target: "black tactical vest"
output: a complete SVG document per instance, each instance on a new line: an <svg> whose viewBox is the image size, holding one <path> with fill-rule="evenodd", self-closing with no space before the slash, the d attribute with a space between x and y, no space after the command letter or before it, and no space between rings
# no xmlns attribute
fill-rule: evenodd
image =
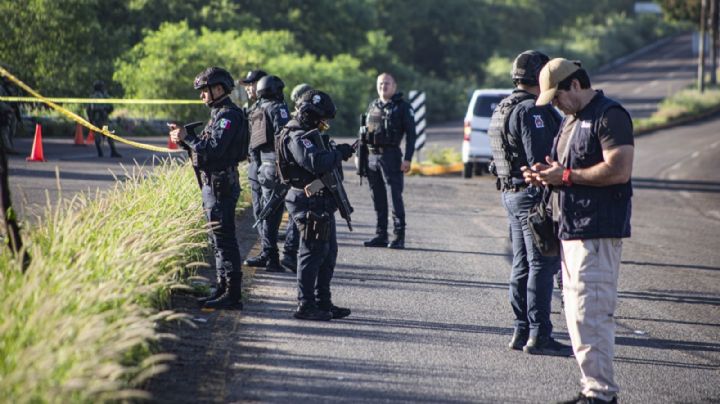
<svg viewBox="0 0 720 404"><path fill-rule="evenodd" d="M399 116L393 116L401 113L397 103L392 101L381 107L380 102L376 100L371 105L367 113L366 124L368 131L368 143L372 145L384 146L393 145L398 145L400 141L401 130L397 128L398 125L394 121L400 122Z"/></svg>
<svg viewBox="0 0 720 404"><path fill-rule="evenodd" d="M497 106L492 116L488 130L488 134L492 149L494 162L498 177L510 177L514 174L519 174L513 172L513 168L517 169L520 167L513 167L513 163L522 158L525 154L521 139L509 139L512 134L508 133L508 120L514 109L519 103L526 100L536 98L532 95L524 91L516 91L501 101ZM523 160L527 161L526 156Z"/></svg>

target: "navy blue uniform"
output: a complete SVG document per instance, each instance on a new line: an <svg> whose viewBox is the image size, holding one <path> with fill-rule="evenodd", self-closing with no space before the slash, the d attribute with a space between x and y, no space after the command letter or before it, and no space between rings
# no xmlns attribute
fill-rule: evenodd
<svg viewBox="0 0 720 404"><path fill-rule="evenodd" d="M238 148L239 137L247 122L241 110L227 98L211 108L211 117L201 134L197 135L188 133L182 143L190 150L194 166L198 169L202 186L203 206L208 222L217 222L219 226L213 226L210 236L216 259L216 269L220 278L241 277L241 258L235 232L235 209L240 193L240 187L237 168Z"/></svg>
<svg viewBox="0 0 720 404"><path fill-rule="evenodd" d="M400 170L403 160L411 161L413 156L416 137L414 113L411 105L402 99L402 93L397 93L386 103L378 98L371 103L368 108L368 128L372 134L370 138L368 164L368 180L374 207L377 216L376 235L387 235L388 202L387 198L388 192L391 196L393 224L396 234L404 231L406 225L404 204L402 196L404 185L404 173ZM403 156L400 146L403 136L405 137L405 152ZM369 122L375 117L375 127Z"/></svg>
<svg viewBox="0 0 720 404"><path fill-rule="evenodd" d="M323 150L316 145L321 136L307 136L307 131L301 128L297 121L291 120L287 125L289 133L278 147L283 149L282 154L287 156L292 165L289 169L289 179L291 187L286 197L286 204L290 215L297 225L301 233L305 232L309 217L312 215L329 218L327 236L316 239L301 237L298 258L298 299L300 304L331 305L330 283L332 279L338 251L334 213L338 208L331 194L324 189L311 196L306 195L304 187L341 164L343 155L335 149Z"/></svg>
<svg viewBox="0 0 720 404"><path fill-rule="evenodd" d="M509 164L510 176L501 178L502 188L501 201L507 212L508 216L513 254L512 268L509 285L510 302L515 316L514 324L516 332L534 338L545 338L550 337L552 330L550 315L553 279L560 267L559 257L551 257L543 256L533 242L532 234L527 224L528 211L541 202L542 190L525 184L520 167L545 162L545 157L549 155L560 123L560 115L550 106L535 107L535 96L522 90L515 90L510 97L521 97L525 99L515 105L509 115L506 122L508 146L513 150L510 154L515 156ZM501 113L497 109L495 114Z"/></svg>

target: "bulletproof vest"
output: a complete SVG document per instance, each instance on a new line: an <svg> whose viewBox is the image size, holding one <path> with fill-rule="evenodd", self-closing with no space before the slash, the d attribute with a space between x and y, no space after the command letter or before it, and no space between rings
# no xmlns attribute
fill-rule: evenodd
<svg viewBox="0 0 720 404"><path fill-rule="evenodd" d="M210 171L222 170L230 166L236 165L241 161L246 160L248 156L248 142L249 136L244 111L231 102L226 102L221 106L212 109L211 118L203 130L198 136L201 137L207 137L211 135L210 131L218 116L230 110L235 111L240 119L237 132L235 133L231 143L222 155L210 159L206 156L201 156L194 152L191 152L192 165L203 170Z"/></svg>
<svg viewBox="0 0 720 404"><path fill-rule="evenodd" d="M275 148L277 157L276 161L280 182L284 184L290 184L296 186L300 186L304 182L300 175L302 171L287 149L286 145L290 140L291 133L303 130L298 122L292 119L281 131L275 144Z"/></svg>
<svg viewBox="0 0 720 404"><path fill-rule="evenodd" d="M492 148L493 158L498 177L504 177L519 176L519 167L514 167L513 164L521 160L527 161L521 139L517 138L514 134L509 133L508 120L514 109L519 103L526 100L536 98L532 95L524 91L516 91L501 101L497 106L492 116L488 130L488 134Z"/></svg>
<svg viewBox="0 0 720 404"><path fill-rule="evenodd" d="M559 188L559 203L561 210L559 225L559 237L564 240L575 239L630 237L631 229L630 225L632 188L631 180L625 183L606 186L591 186L579 184ZM576 114L577 120L572 137L567 146L569 154L566 166L574 169L591 167L603 161L604 157L599 135L600 122L610 108L619 108L627 114L626 110L615 101L604 96L600 90L583 110ZM553 152L555 160L560 161L557 151L558 136L556 137Z"/></svg>
<svg viewBox="0 0 720 404"><path fill-rule="evenodd" d="M249 117L250 131L250 142L249 147L254 150L268 143L272 144L272 136L267 136L271 126L267 118L266 109L259 100L258 103L252 110Z"/></svg>
<svg viewBox="0 0 720 404"><path fill-rule="evenodd" d="M372 145L396 145L400 143L401 131L393 121L394 115L402 113L398 107L398 103L392 101L382 106L380 101L378 100L372 103L367 113L366 124L368 132L368 143Z"/></svg>

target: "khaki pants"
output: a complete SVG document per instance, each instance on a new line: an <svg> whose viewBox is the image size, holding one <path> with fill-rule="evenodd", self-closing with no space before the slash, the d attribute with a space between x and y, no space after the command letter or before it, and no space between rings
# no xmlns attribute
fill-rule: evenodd
<svg viewBox="0 0 720 404"><path fill-rule="evenodd" d="M574 353L582 374L581 382L583 395L594 397L609 401L620 390L614 379L613 365L615 330L614 314L617 300L617 284L622 245L622 239L616 238L598 239L574 240L562 241L562 260L563 290L567 325Z"/></svg>

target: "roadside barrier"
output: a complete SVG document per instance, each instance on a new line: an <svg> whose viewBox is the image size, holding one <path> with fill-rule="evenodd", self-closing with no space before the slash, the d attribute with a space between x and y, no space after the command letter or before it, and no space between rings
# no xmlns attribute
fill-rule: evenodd
<svg viewBox="0 0 720 404"><path fill-rule="evenodd" d="M81 125L80 124L76 124L74 143L75 146L83 146L85 145L84 140L83 130Z"/></svg>
<svg viewBox="0 0 720 404"><path fill-rule="evenodd" d="M66 109L40 94L10 73L10 72L0 66L0 75L7 77L12 82L34 97L6 97L9 98L20 98L24 99L28 98L34 102L38 100L46 104L63 115L90 130L131 146L150 151L168 153L173 153L183 151L178 149L173 149L155 146L129 140L121 137L108 130L104 130L97 127L88 121L73 112ZM124 100L130 103L140 103L146 100ZM197 103L187 100L176 100L185 103ZM110 99L100 99L107 104ZM92 135L88 135L87 144ZM167 100L153 100L162 102Z"/></svg>
<svg viewBox="0 0 720 404"><path fill-rule="evenodd" d="M85 141L85 145L93 145L95 141L94 133L91 129L88 134L88 136Z"/></svg>

